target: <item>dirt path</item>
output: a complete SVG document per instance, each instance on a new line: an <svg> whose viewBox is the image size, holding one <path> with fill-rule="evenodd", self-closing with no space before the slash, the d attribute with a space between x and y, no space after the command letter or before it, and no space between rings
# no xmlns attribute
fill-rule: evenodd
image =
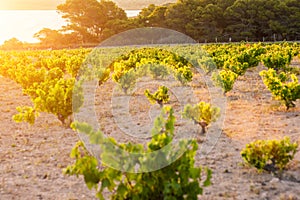
<svg viewBox="0 0 300 200"><path fill-rule="evenodd" d="M17 124L12 120L12 116L17 113L15 107L22 105L30 105L30 101L27 97L22 95L21 89L13 82L2 77L0 79L0 100L1 104L0 111L0 187L0 200L23 199L60 199L64 200L69 199L94 199L93 193L86 188L83 179L78 179L75 177L67 177L62 174L62 169L72 162L69 155L71 149L78 139L77 134L71 130L62 128L59 122L53 116L44 114L37 121L33 127L26 124Z"/></svg>

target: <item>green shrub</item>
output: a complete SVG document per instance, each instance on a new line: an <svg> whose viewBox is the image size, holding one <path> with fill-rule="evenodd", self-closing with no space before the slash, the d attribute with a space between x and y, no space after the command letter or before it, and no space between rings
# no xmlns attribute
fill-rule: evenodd
<svg viewBox="0 0 300 200"><path fill-rule="evenodd" d="M300 99L300 85L297 77L295 74L291 74L289 78L289 76L286 72L282 72L278 75L274 69L269 69L268 71L264 70L260 72L260 76L262 77L263 81L266 86L271 92L275 99L279 100L284 102L287 109L287 110L292 107L296 106L294 102L298 99Z"/></svg>
<svg viewBox="0 0 300 200"><path fill-rule="evenodd" d="M164 86L160 86L156 92L152 94L150 92L147 88L147 90L145 90L145 95L152 104L157 103L161 106L162 108L163 104L168 103L170 98L168 92L168 88Z"/></svg>
<svg viewBox="0 0 300 200"><path fill-rule="evenodd" d="M39 113L44 112L54 114L61 122L64 126L69 127L71 118L71 116L76 110L72 109L76 107L72 103L73 94L78 96L76 108L78 108L82 105L83 101L82 89L79 85L75 85L75 78L63 78L63 72L58 68L52 68L46 75L43 82L33 84L29 88L23 89L23 93L29 95L33 103L33 107L18 107L16 111L20 112L12 117L17 122L27 122L34 125L35 120L39 114Z"/></svg>
<svg viewBox="0 0 300 200"><path fill-rule="evenodd" d="M235 72L228 70L221 70L219 73L215 72L212 75L212 79L217 86L221 87L224 93L225 94L231 90L232 90L233 86L235 82L238 77L238 76Z"/></svg>
<svg viewBox="0 0 300 200"><path fill-rule="evenodd" d="M249 65L249 63L245 62L242 63L236 60L238 59L235 58L231 58L224 62L224 64L223 69L229 71L231 71L237 74L238 75L243 75L245 74L247 69L250 68Z"/></svg>
<svg viewBox="0 0 300 200"><path fill-rule="evenodd" d="M193 78L193 73L190 68L189 66L185 66L180 68L179 68L174 71L175 77L175 79L179 81L182 85L187 85L189 81L190 82L191 82Z"/></svg>
<svg viewBox="0 0 300 200"><path fill-rule="evenodd" d="M122 87L123 92L127 95L129 90L133 89L136 83L137 78L136 73L133 69L130 69L130 70L123 74L120 78L118 82L118 83L120 87L121 89Z"/></svg>
<svg viewBox="0 0 300 200"><path fill-rule="evenodd" d="M291 62L293 56L291 51L287 51L281 50L279 51L275 51L269 52L263 56L262 61L265 66L270 69L282 70L286 70Z"/></svg>
<svg viewBox="0 0 300 200"><path fill-rule="evenodd" d="M264 170L269 171L283 170L289 162L293 159L295 154L297 150L298 144L296 143L291 143L289 137L285 137L284 139L280 140L258 140L248 144L246 146L241 152L241 156L242 156L246 163L257 168L260 171Z"/></svg>
<svg viewBox="0 0 300 200"><path fill-rule="evenodd" d="M201 131L201 135L202 134L206 133L206 128L210 123L215 122L220 115L220 109L215 107L212 107L211 104L203 102L201 102L193 106L189 104L187 104L184 108L183 114L183 118L190 119L194 121L194 123L200 125L202 129Z"/></svg>
<svg viewBox="0 0 300 200"><path fill-rule="evenodd" d="M175 118L173 115L173 110L169 107L164 107L161 115L156 119L152 133L152 138L145 149L142 144L135 144L129 143L123 144L119 144L112 138L105 138L100 131L96 132L87 124L73 123L74 128L89 135L91 142L95 144L99 144L101 149L101 166L98 166L97 159L89 154L81 141L72 150L71 157L76 159L75 163L65 169L65 173L71 175L83 175L86 184L90 189L94 188L97 192L97 198L102 199L108 198L103 195L103 191L109 191L110 199L144 199L151 200L174 199L197 199L203 192L203 187L209 186L212 173L210 169L206 168L196 167L194 158L198 147L196 140L179 140L179 152L184 152L179 158L170 163L167 162L170 158L178 155L178 151L174 151L169 144L172 140L174 136L174 128ZM156 170L145 172L155 165L159 165L163 162L166 162L166 166ZM134 154L136 159L128 159L128 153ZM169 149L166 151L160 151L155 155L156 151L162 149L163 147ZM137 173L135 168L138 166L140 168ZM124 151L117 150L116 146ZM123 171L117 170L121 168L126 170ZM144 156L149 153L152 156ZM116 162L116 158L122 162ZM110 166L104 164L108 162Z"/></svg>
<svg viewBox="0 0 300 200"><path fill-rule="evenodd" d="M17 107L16 109L19 113L13 116L13 120L16 122L26 122L32 125L34 124L36 118L39 114L31 107L26 106L22 107L18 106L20 107Z"/></svg>
<svg viewBox="0 0 300 200"><path fill-rule="evenodd" d="M207 56L203 56L202 58L197 60L198 63L201 68L202 69L203 69L206 74L207 74L215 70L217 67L212 57Z"/></svg>
<svg viewBox="0 0 300 200"><path fill-rule="evenodd" d="M149 68L150 76L151 74L152 78L157 79L163 79L169 75L169 72L167 67L163 65L155 64L149 64Z"/></svg>

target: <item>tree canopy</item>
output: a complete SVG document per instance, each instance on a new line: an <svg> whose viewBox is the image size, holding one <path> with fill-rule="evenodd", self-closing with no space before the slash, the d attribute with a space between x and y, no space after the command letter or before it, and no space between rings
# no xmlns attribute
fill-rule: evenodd
<svg viewBox="0 0 300 200"><path fill-rule="evenodd" d="M300 0L179 0L175 3L170 3L162 5L157 5L151 4L147 7L143 8L138 16L134 18L127 18L125 11L109 0L68 0L56 8L69 23L61 30L55 32L45 29L35 35L43 42L50 42L56 38L62 38L60 34L70 34L63 40L72 42L76 41L80 44L93 43L98 43L113 35L126 30L134 28L147 27L160 27L169 28L184 33L199 42L255 41L300 40Z"/></svg>
<svg viewBox="0 0 300 200"><path fill-rule="evenodd" d="M1 45L0 49L3 50L12 50L10 49L18 50L23 49L24 44L16 38L11 38L11 39L4 41L3 45Z"/></svg>
<svg viewBox="0 0 300 200"><path fill-rule="evenodd" d="M201 42L207 41L214 42L218 37L218 41L236 41L247 40L251 41L276 40L296 40L300 39L300 0L178 0L177 3L164 7L164 13L158 13L157 10L162 10L162 6L156 6L152 5L142 11L137 20L143 20L147 19L149 21L144 25L149 26L158 24L184 33Z"/></svg>
<svg viewBox="0 0 300 200"><path fill-rule="evenodd" d="M118 21L117 27L109 27L109 29L115 29L116 31L112 33L119 31L121 26L122 28L122 23L124 23L128 20L125 11L120 8L114 3L111 1L107 1L101 0L100 2L96 0L66 0L65 4L62 4L57 7L58 11L62 14L62 17L66 19L70 23L64 27L64 31L72 31L77 33L83 43L94 42L98 42L104 39L110 35L105 34L109 25L114 22Z"/></svg>

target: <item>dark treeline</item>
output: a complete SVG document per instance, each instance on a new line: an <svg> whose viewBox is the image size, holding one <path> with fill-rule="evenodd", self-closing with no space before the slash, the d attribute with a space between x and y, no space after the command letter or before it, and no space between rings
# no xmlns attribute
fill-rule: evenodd
<svg viewBox="0 0 300 200"><path fill-rule="evenodd" d="M147 8L143 9L136 21L144 26L157 26L169 28L179 31L188 35L200 42L222 42L247 40L248 41L261 41L266 40L270 41L279 40L300 40L300 0L178 0L177 3L164 6L157 6L151 5Z"/></svg>
<svg viewBox="0 0 300 200"><path fill-rule="evenodd" d="M68 25L59 30L53 30L45 28L34 35L39 39L41 47L49 48L70 47L79 45L84 46L91 44L96 44L115 34L134 28L149 27L158 27L169 28L184 33L199 42L227 42L250 41L280 41L284 40L293 41L300 40L300 0L179 0L175 3L171 3L158 6L152 4L142 10L138 16L134 18L127 18L125 11L117 6L114 2L103 0L99 1L95 0L65 0L67 1L57 7L58 12L62 14L62 17L68 20Z"/></svg>

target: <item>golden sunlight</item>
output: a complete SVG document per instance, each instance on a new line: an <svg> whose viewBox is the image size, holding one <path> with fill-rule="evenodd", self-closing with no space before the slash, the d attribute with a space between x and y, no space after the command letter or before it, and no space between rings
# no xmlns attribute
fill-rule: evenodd
<svg viewBox="0 0 300 200"><path fill-rule="evenodd" d="M1 1L0 2L0 10L5 10L11 8L9 7L13 7L12 3L13 5L13 1L7 0L3 0Z"/></svg>
<svg viewBox="0 0 300 200"><path fill-rule="evenodd" d="M45 27L55 29L59 28L66 23L55 11L57 6L66 0L0 0L0 27L3 27L0 31L0 45L5 41L14 37L22 41L31 42L37 42L39 41L32 36L40 30Z"/></svg>
<svg viewBox="0 0 300 200"><path fill-rule="evenodd" d="M1 0L0 3L0 10L55 10L57 6L58 5L66 1L62 0Z"/></svg>
<svg viewBox="0 0 300 200"><path fill-rule="evenodd" d="M65 20L58 15L55 10L0 10L0 19L6 19L4 20L0 20L0 27L6 27L1 29L0 30L0 45L6 40L15 37L21 41L32 42L38 42L38 40L32 37L34 34L46 27L52 29L59 29L66 24Z"/></svg>

